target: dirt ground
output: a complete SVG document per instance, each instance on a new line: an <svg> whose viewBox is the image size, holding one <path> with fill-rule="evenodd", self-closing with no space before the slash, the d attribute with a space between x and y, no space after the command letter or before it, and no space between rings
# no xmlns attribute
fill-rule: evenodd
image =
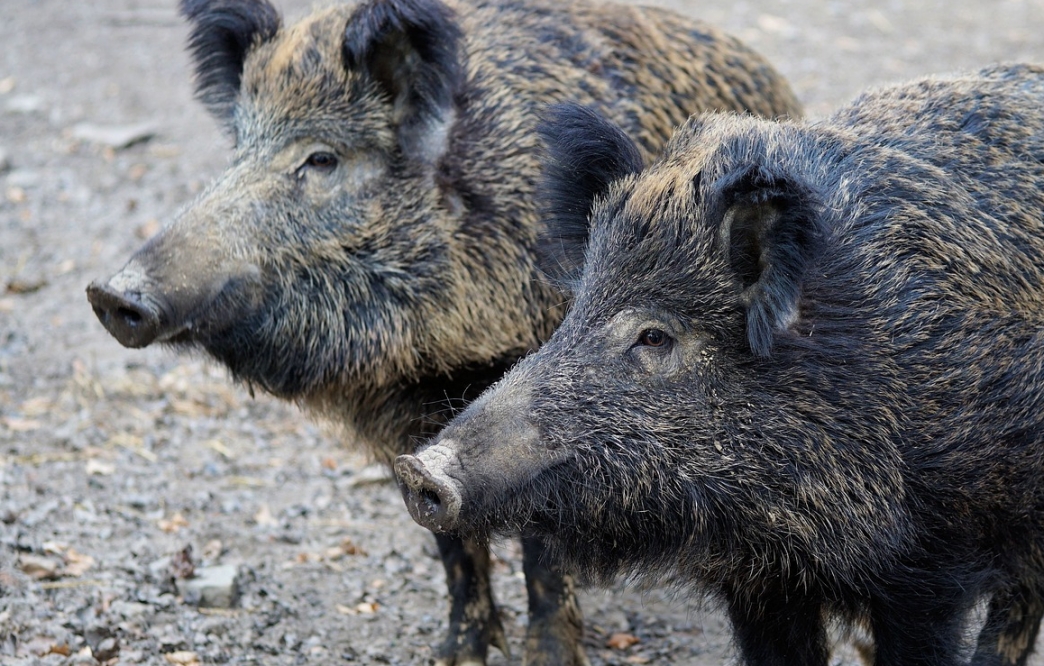
<svg viewBox="0 0 1044 666"><path fill-rule="evenodd" d="M158 349L126 351L104 332L84 298L87 282L116 270L139 244L223 168L229 144L191 96L184 27L171 0L6 0L0 21L0 664L94 664L97 656L112 663L425 664L443 631L446 608L441 568L430 535L409 520L395 486L351 447L292 407L232 385L219 368ZM820 116L867 86L1006 60L1044 60L1044 0L725 0L664 3L723 26L765 54L789 77L812 116ZM735 660L721 616L688 594L661 588L639 589L623 586L583 594L591 663L702 666ZM496 588L514 657L493 656L492 664L519 664L526 611L517 546L506 542L497 547ZM230 609L195 607L192 593L172 582L187 566L181 554L187 547L201 572L228 565L238 574L239 601ZM300 16L309 3L283 3L286 14ZM851 650L842 643L835 661L854 664Z"/></svg>

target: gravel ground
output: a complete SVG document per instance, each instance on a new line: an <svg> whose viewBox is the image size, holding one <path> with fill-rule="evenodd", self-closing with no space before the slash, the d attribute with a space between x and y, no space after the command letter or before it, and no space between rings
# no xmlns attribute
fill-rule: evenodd
<svg viewBox="0 0 1044 666"><path fill-rule="evenodd" d="M86 4L51 0L6 0L0 27L0 664L83 664L304 663L425 664L442 632L446 605L440 564L431 537L409 520L394 485L329 428L313 422L293 408L235 386L214 366L157 349L130 352L114 342L95 320L83 294L88 281L109 273L223 167L229 145L191 96L184 27L169 0L96 0ZM1044 0L831 0L733 1L713 3L662 2L725 27L771 58L791 80L811 115L823 115L867 86L1006 60L1044 60ZM584 593L588 651L595 666L614 664L714 665L734 659L720 614L684 592L623 586ZM526 608L517 546L497 545L496 585L514 657L493 656L491 664L519 663ZM184 577L193 568L202 575L234 574L238 598L232 608L197 608L200 593ZM857 663L844 641L835 656L838 663ZM287 15L300 15L309 4L283 2Z"/></svg>

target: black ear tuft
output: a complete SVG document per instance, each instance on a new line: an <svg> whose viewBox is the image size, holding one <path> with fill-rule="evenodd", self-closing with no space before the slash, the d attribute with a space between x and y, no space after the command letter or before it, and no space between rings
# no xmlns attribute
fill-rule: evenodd
<svg viewBox="0 0 1044 666"><path fill-rule="evenodd" d="M790 325L797 316L803 277L818 253L823 238L818 199L810 188L782 171L774 172L765 166L754 165L725 176L713 185L713 206L721 220L721 232L730 265L738 278L747 307L747 337L751 352L764 359L770 356L775 336Z"/></svg>
<svg viewBox="0 0 1044 666"><path fill-rule="evenodd" d="M180 0L180 13L192 24L189 40L189 49L196 65L196 95L217 119L227 123L231 118L239 91L245 58L248 50L257 43L269 39L278 31L281 21L276 9L265 0Z"/></svg>
<svg viewBox="0 0 1044 666"><path fill-rule="evenodd" d="M459 52L462 34L451 9L437 0L371 0L357 10L349 21L345 33L344 52L345 64L351 70L366 70L394 106L395 121L399 127L400 143L407 153L423 159L435 160L428 138L435 123L447 120L463 77L463 69Z"/></svg>
<svg viewBox="0 0 1044 666"><path fill-rule="evenodd" d="M594 111L573 102L552 105L546 112L538 126L538 132L545 143L547 152L539 194L541 198L541 212L547 228L538 245L538 263L545 274L564 288L577 279L583 264L589 232L589 213L595 198L606 191L614 180L642 171L643 162L636 144L618 127Z"/></svg>

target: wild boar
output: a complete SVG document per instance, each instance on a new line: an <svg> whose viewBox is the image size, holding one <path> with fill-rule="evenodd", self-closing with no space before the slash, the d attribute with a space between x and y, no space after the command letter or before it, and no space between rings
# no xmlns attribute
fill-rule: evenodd
<svg viewBox="0 0 1044 666"><path fill-rule="evenodd" d="M102 323L124 346L139 347L162 341L179 349L201 349L228 367L237 379L343 423L349 437L386 464L438 430L449 412L470 400L548 336L562 316L564 297L538 275L534 260L539 221L532 203L539 167L536 113L551 101L572 98L595 105L633 132L649 158L692 110L735 109L767 116L796 115L800 109L785 81L760 56L709 26L660 10L553 0L495 1L381 0L331 6L287 28L266 0L182 0L181 9L192 25L190 48L196 64L198 96L235 139L233 163L175 221L136 253L121 271L88 287L88 297ZM452 599L448 637L439 652L443 664L484 664L489 643L506 650L505 637L490 593L487 547L441 535L438 539ZM527 655L530 664L582 664L581 619L570 582L542 557L543 545L531 539L523 546L531 603Z"/></svg>
<svg viewBox="0 0 1044 666"><path fill-rule="evenodd" d="M778 122L714 113L696 116L679 129L659 159L643 172L640 149L618 128L579 106L558 107L542 130L549 146L549 262L575 302L552 338L456 417L427 448L399 458L395 468L412 515L423 525L470 539L517 528L546 542L566 571L606 579L623 571L652 577L671 569L723 603L742 659L749 664L826 665L828 617L859 624L874 638L876 665L957 664L972 654L973 664L1024 664L1033 647L1044 608L1044 67L1013 64L948 78L930 78L867 93L822 123ZM981 601L989 604L977 642L967 637L970 612Z"/></svg>

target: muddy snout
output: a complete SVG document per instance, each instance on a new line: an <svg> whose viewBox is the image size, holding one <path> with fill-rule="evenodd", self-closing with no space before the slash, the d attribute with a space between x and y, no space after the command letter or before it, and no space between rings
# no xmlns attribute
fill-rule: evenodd
<svg viewBox="0 0 1044 666"><path fill-rule="evenodd" d="M452 532L458 527L462 496L458 482L448 476L444 470L447 455L443 447L437 445L421 452L417 455L402 455L397 458L394 467L402 495L409 511L414 520L423 526L435 532Z"/></svg>
<svg viewBox="0 0 1044 666"><path fill-rule="evenodd" d="M91 283L87 288L87 296L94 312L107 331L125 347L136 348L145 347L154 342L159 338L163 328L163 310L161 305L141 291L121 288L117 279L106 281L98 280Z"/></svg>

